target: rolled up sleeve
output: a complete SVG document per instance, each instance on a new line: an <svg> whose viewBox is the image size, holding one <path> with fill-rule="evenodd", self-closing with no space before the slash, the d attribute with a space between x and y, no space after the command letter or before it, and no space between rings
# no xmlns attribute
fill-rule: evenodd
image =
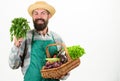
<svg viewBox="0 0 120 81"><path fill-rule="evenodd" d="M9 65L12 69L16 69L20 66L21 62L21 60L19 52L20 48L17 47L13 45L13 48L12 46L11 51L9 57Z"/></svg>

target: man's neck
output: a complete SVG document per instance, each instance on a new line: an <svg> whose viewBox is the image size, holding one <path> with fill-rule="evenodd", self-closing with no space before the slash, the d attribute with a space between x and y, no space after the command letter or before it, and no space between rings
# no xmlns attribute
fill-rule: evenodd
<svg viewBox="0 0 120 81"><path fill-rule="evenodd" d="M48 28L47 26L44 30L40 31L38 31L39 34L44 35L48 32Z"/></svg>

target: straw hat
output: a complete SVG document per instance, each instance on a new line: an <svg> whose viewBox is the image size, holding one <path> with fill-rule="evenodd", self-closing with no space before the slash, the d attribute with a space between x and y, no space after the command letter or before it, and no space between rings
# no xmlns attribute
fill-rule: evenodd
<svg viewBox="0 0 120 81"><path fill-rule="evenodd" d="M55 10L54 7L47 3L43 1L37 1L39 2L35 2L35 3L30 5L28 8L28 12L30 15L31 17L32 15L33 10L38 9L36 8L44 9L48 10L50 12L51 16L51 17L55 14Z"/></svg>

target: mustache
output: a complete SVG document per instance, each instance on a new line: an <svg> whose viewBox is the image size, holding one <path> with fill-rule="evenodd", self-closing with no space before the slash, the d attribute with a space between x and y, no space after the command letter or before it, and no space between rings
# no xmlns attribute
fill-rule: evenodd
<svg viewBox="0 0 120 81"><path fill-rule="evenodd" d="M37 19L35 19L35 23L36 22L40 20L44 22L45 22L45 20L41 18Z"/></svg>

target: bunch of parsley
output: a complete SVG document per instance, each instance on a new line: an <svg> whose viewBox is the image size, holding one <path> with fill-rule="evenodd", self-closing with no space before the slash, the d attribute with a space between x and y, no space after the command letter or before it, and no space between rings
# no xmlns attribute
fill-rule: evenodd
<svg viewBox="0 0 120 81"><path fill-rule="evenodd" d="M27 31L31 28L30 27L28 23L30 22L26 21L28 20L22 17L17 17L19 18L14 18L12 21L12 22L9 32L10 30L10 38L12 42L13 40L14 35L17 39L22 37L22 38L26 37L26 35Z"/></svg>

